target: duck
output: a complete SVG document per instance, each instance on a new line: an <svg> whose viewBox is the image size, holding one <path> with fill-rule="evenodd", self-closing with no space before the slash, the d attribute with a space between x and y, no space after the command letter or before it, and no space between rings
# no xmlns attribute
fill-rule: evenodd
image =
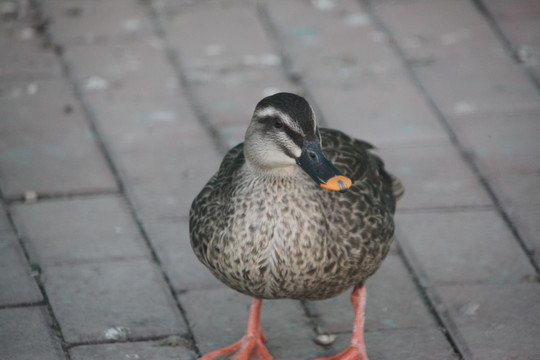
<svg viewBox="0 0 540 360"><path fill-rule="evenodd" d="M268 299L320 300L334 297L352 288L351 301L355 314L350 345L343 351L325 360L352 359L367 360L363 329L366 300L365 282L379 267L388 253L393 240L396 203L404 194L404 189L399 179L386 171L383 160L374 153L374 147L369 143L349 136L338 130L319 127L314 110L305 98L297 94L282 92L264 98L257 103L243 142L227 151L219 168L192 202L189 217L189 227L191 246L197 258L218 279L231 288L252 298L246 333L239 341L225 348L216 350L200 358L206 360L227 358L240 360L273 359L265 345L266 337L260 322L261 302Z"/></svg>

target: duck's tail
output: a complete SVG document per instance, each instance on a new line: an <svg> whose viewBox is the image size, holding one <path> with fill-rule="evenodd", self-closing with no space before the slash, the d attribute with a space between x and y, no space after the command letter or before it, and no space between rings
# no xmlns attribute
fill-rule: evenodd
<svg viewBox="0 0 540 360"><path fill-rule="evenodd" d="M403 185L400 180L396 177L392 175L391 174L392 182L392 191L394 198L396 202L402 198L405 192L405 189Z"/></svg>

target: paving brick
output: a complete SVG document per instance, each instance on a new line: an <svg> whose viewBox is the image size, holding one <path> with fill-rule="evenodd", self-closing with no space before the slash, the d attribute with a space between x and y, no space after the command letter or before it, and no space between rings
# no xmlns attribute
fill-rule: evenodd
<svg viewBox="0 0 540 360"><path fill-rule="evenodd" d="M23 308L0 309L0 314L0 347L0 356L6 360L23 360L32 359L55 360L66 359L60 346L59 340L55 337L51 327L52 323L46 312L45 307L25 307Z"/></svg>
<svg viewBox="0 0 540 360"><path fill-rule="evenodd" d="M221 143L230 148L244 141L244 136L256 105L264 97L282 91L300 93L298 88L286 80L280 72L274 69L268 70L247 70L221 75L207 82L194 85L193 90L197 98L197 103L203 110L205 116L219 135Z"/></svg>
<svg viewBox="0 0 540 360"><path fill-rule="evenodd" d="M197 105L203 112L206 119L213 125L220 135L220 141L228 146L233 146L242 141L244 133L257 102L265 96L281 91L298 92L298 87L288 81L278 66L282 61L270 42L257 18L254 7L248 6L192 6L182 4L174 7L177 15L171 16L169 10L164 14L168 38L179 57L196 98ZM197 39L183 36L186 32L197 31ZM235 41L241 37L243 42ZM172 7L168 2L166 7Z"/></svg>
<svg viewBox="0 0 540 360"><path fill-rule="evenodd" d="M38 31L40 25L34 17L35 13L31 10L25 10L21 8L25 5L21 5L13 3L17 13L13 13L12 16L3 12L0 27L0 84L7 80L22 80L31 81L43 78L59 77L62 73L61 67L56 56L52 50L44 40ZM0 95L5 96L3 88Z"/></svg>
<svg viewBox="0 0 540 360"><path fill-rule="evenodd" d="M151 222L144 223L151 241L176 291L181 291L212 288L221 287L225 286L212 275L209 270L200 263L194 254L191 248L189 236L189 225L187 220Z"/></svg>
<svg viewBox="0 0 540 360"><path fill-rule="evenodd" d="M436 284L510 283L514 283L527 279L534 278L535 272L524 253L508 228L494 210L468 210L466 211L444 211L428 213L400 213L397 217L399 228L398 237L403 244L412 250L415 260L420 267L429 282Z"/></svg>
<svg viewBox="0 0 540 360"><path fill-rule="evenodd" d="M510 208L509 213L512 220L517 227L522 240L526 245L527 249L531 251L531 254L537 266L540 266L540 240L538 235L540 232L540 224L538 220L540 217L540 206L528 207L518 206Z"/></svg>
<svg viewBox="0 0 540 360"><path fill-rule="evenodd" d="M538 236L538 224L537 217L540 201L537 195L537 176L539 168L538 159L540 155L540 146L536 135L540 130L538 119L540 115L540 107L536 106L528 109L509 110L502 112L489 112L459 117L452 120L452 124L461 142L471 155L497 196L501 201L506 212L518 227L518 231L526 245L532 251L537 263L540 263L540 242Z"/></svg>
<svg viewBox="0 0 540 360"><path fill-rule="evenodd" d="M39 302L43 300L40 290L31 275L30 267L26 260L14 234L0 231L0 256L2 260L0 263L0 287L2 290L0 293L0 306L27 304Z"/></svg>
<svg viewBox="0 0 540 360"><path fill-rule="evenodd" d="M182 303L186 309L195 333L195 337L201 352L205 353L231 344L243 336L248 313L249 298L229 290L215 290L192 291L180 296ZM290 300L263 301L261 317L262 326L267 336L267 347L275 358L301 359L335 355L349 345L352 327L352 318L347 318L347 323L350 327L346 333L339 333L333 346L323 347L314 344L315 333L310 330L303 315L303 311L297 302ZM367 330L366 339L368 354L375 358L396 359L455 359L451 348L437 328L427 327L425 328L403 328L380 331ZM415 345L421 338L430 349L419 352ZM351 308L349 304L340 310ZM341 303L335 306L341 308ZM335 316L336 311L329 316Z"/></svg>
<svg viewBox="0 0 540 360"><path fill-rule="evenodd" d="M0 152L3 194L7 197L16 197L30 190L43 194L67 194L117 190L115 180L95 142L94 135L87 124L76 101L70 91L70 87L61 80L42 80L34 83L32 93L18 97L0 99L0 105L3 110L3 120L0 124Z"/></svg>
<svg viewBox="0 0 540 360"><path fill-rule="evenodd" d="M232 8L237 8L243 6L254 6L256 1L250 0L209 0L196 2L188 0L187 1L169 0L151 0L152 5L157 14L169 21L173 21L182 13L187 11L211 9Z"/></svg>
<svg viewBox="0 0 540 360"><path fill-rule="evenodd" d="M375 9L396 38L399 45L406 53L423 85L445 114L450 117L461 114L490 109L503 110L509 108L527 107L538 103L538 95L527 75L507 54L487 23L469 2L447 0L443 1L423 1L409 2L381 2L375 4Z"/></svg>
<svg viewBox="0 0 540 360"><path fill-rule="evenodd" d="M393 148L384 148L377 152L384 159L386 168L403 182L406 191L403 199L397 204L400 209L416 209L430 207L447 207L482 206L491 205L491 201L474 173L460 156L456 149L450 145L441 145L439 146L432 146Z"/></svg>
<svg viewBox="0 0 540 360"><path fill-rule="evenodd" d="M540 177L536 174L527 175L519 174L513 174L489 179L490 183L493 187L508 214L517 228L518 232L523 240L532 251L538 265L540 262L540 238L538 235L540 232L540 224L538 221L540 213L540 195L538 191L540 187Z"/></svg>
<svg viewBox="0 0 540 360"><path fill-rule="evenodd" d="M162 346L157 342L131 342L129 343L123 343L96 345L78 346L70 349L71 359L76 360L106 360L129 359L142 359L165 360L175 359L190 360L195 360L198 356L184 344L177 346Z"/></svg>
<svg viewBox="0 0 540 360"><path fill-rule="evenodd" d="M203 142L182 151L171 149L157 149L153 151L142 151L122 153L118 154L118 162L126 179L130 194L140 215L144 219L153 219L187 217L192 201L212 175L218 170L221 159L221 155L217 151L213 145Z"/></svg>
<svg viewBox="0 0 540 360"><path fill-rule="evenodd" d="M513 173L509 173L498 177L490 177L490 182L502 203L506 208L510 209L515 206L531 207L540 206L540 194L536 190L540 188L540 174L536 173L529 174Z"/></svg>
<svg viewBox="0 0 540 360"><path fill-rule="evenodd" d="M365 325L367 330L374 330L417 327L429 327L435 324L402 261L397 255L389 255L377 273L366 282L368 296ZM330 333L352 332L354 312L350 302L350 290L337 297L321 301L307 302L310 311L317 319L317 323L324 330Z"/></svg>
<svg viewBox="0 0 540 360"><path fill-rule="evenodd" d="M177 97L172 95L165 98L157 99L142 99L138 101L128 100L124 101L110 100L97 101L92 103L94 113L99 124L100 131L113 153L117 151L151 151L157 148L167 148L172 150L185 151L191 147L205 142L211 143L207 132L198 121L185 100L179 93Z"/></svg>
<svg viewBox="0 0 540 360"><path fill-rule="evenodd" d="M368 357L372 359L403 360L443 360L458 359L453 350L444 337L438 328L430 327L425 328L401 328L381 330L369 330L365 332L365 340ZM276 358L301 359L320 357L328 357L337 354L349 346L352 333L338 333L335 342L330 346L323 347L315 345L315 342L307 343L302 342L286 344L295 348L290 350L286 357L281 356L279 350L272 349L272 355ZM417 349L420 342L422 345L422 350Z"/></svg>
<svg viewBox="0 0 540 360"><path fill-rule="evenodd" d="M540 133L540 105L526 110L510 110L503 112L489 112L476 115L457 118L452 121L452 125L465 148L470 151L485 176L489 178L505 175L537 173L540 168L538 160L540 153L540 145L536 135Z"/></svg>
<svg viewBox="0 0 540 360"><path fill-rule="evenodd" d="M4 81L7 80L19 80L34 81L39 79L59 77L61 73L61 69L57 59L54 53L48 49L44 48L40 45L32 42L32 43L9 44L9 46L4 44L0 45L0 79Z"/></svg>
<svg viewBox="0 0 540 360"><path fill-rule="evenodd" d="M135 223L130 216L128 208L118 196L110 195L79 199L41 201L33 204L18 204L13 207L14 218L23 240L26 244L32 259L42 266L46 266L58 264L70 264L117 259L150 257L145 245Z"/></svg>
<svg viewBox="0 0 540 360"><path fill-rule="evenodd" d="M540 288L538 283L525 283L508 285L444 286L437 289L446 307L446 310L455 323L471 354L470 358L479 359L535 359L540 357L540 345L538 341L538 330L540 326Z"/></svg>
<svg viewBox="0 0 540 360"><path fill-rule="evenodd" d="M124 0L109 2L105 0L93 1L78 1L54 0L45 2L42 6L44 13L50 21L50 32L56 43L65 44L76 44L112 42L131 40L140 36L148 35L153 30L144 7L140 2L133 0Z"/></svg>
<svg viewBox="0 0 540 360"><path fill-rule="evenodd" d="M163 45L160 39L152 36L142 38L128 46L121 44L91 44L83 46L67 46L64 53L65 59L69 65L75 80L83 92L86 100L91 104L99 102L123 101L128 100L135 102L163 98L170 99L176 97L178 89L176 76L168 64L164 51Z"/></svg>
<svg viewBox="0 0 540 360"><path fill-rule="evenodd" d="M180 56L182 64L188 71L192 69L230 69L246 67L264 68L278 66L281 62L280 56L276 52L258 20L253 7L217 7L205 7L203 11L198 11L197 7L191 7L189 11L180 11L166 22L167 37L173 47L180 50ZM196 32L197 37L184 35Z"/></svg>
<svg viewBox="0 0 540 360"><path fill-rule="evenodd" d="M533 0L516 0L513 7L504 0L483 0L484 3L494 16L494 17L497 22L512 21L533 21L539 17L540 17L540 4Z"/></svg>
<svg viewBox="0 0 540 360"><path fill-rule="evenodd" d="M375 76L382 75L390 70L400 67L400 61L392 53L389 47L385 44L387 40L373 27L372 20L368 14L364 12L357 2L350 0L334 2L332 7L324 10L318 8L316 2L289 2L282 0L265 3L270 18L279 34L281 40L285 46L285 52L293 63L292 67L302 75L319 77L332 81L332 78L355 80L367 75Z"/></svg>
<svg viewBox="0 0 540 360"><path fill-rule="evenodd" d="M373 359L404 360L442 360L459 359L446 339L438 328L430 327L425 328L402 328L389 330L368 332L365 337L366 345L368 356ZM423 347L419 350L419 344Z"/></svg>
<svg viewBox="0 0 540 360"><path fill-rule="evenodd" d="M540 7L537 1L533 0L519 0L515 1L511 4L503 0L485 0L483 2L490 12L498 25L511 43L513 48L517 53L522 64L533 72L538 81L540 78L540 39L538 35L540 32Z"/></svg>
<svg viewBox="0 0 540 360"><path fill-rule="evenodd" d="M179 86L175 73L166 60L164 51L158 38L144 37L139 42L126 46L114 44L69 47L66 52L66 56L72 67L79 86L83 89L85 99L91 106L102 134L110 148L114 150L148 150L156 148L181 146L187 147L207 139L207 134L195 116L185 94Z"/></svg>
<svg viewBox="0 0 540 360"><path fill-rule="evenodd" d="M280 69L250 69L222 73L218 72L215 73L204 71L206 79L197 79L195 71L190 73L194 93L197 97L197 101L208 119L212 124L218 126L235 124L242 125L246 128L251 118L256 105L263 97L282 91L299 93L299 89L285 78Z"/></svg>
<svg viewBox="0 0 540 360"><path fill-rule="evenodd" d="M237 341L244 335L249 311L250 298L227 288L228 289L219 289L190 291L180 296L180 300L185 309L199 348L203 354L231 344ZM288 300L277 300L273 301L264 301L261 312L261 324L267 336L267 348L274 356L282 358L302 358L317 356L318 347L312 341L314 336L308 321L299 302Z"/></svg>
<svg viewBox="0 0 540 360"><path fill-rule="evenodd" d="M139 339L147 337L167 336L175 334L181 335L186 333L186 327L171 295L157 268L147 260L131 260L127 261L103 262L70 266L54 266L44 269L45 287L53 310L60 324L65 340L69 343L78 343L92 341L114 340L116 335L127 335L127 339Z"/></svg>
<svg viewBox="0 0 540 360"><path fill-rule="evenodd" d="M3 233L12 231L12 227L8 219L7 215L6 208L2 202L0 202L0 233Z"/></svg>
<svg viewBox="0 0 540 360"><path fill-rule="evenodd" d="M327 126L337 128L351 135L369 142L378 147L393 147L449 144L448 136L434 116L430 113L423 100L409 82L400 74L395 74L384 79L372 79L360 80L349 85L342 83L334 83L307 76L306 81L326 121Z"/></svg>
<svg viewBox="0 0 540 360"><path fill-rule="evenodd" d="M429 110L424 100L411 83L402 64L391 51L387 40L372 24L371 18L353 1L341 1L327 11L322 11L307 3L292 3L283 1L268 2L269 13L284 42L285 48L291 59L293 68L301 75L320 109L328 126L336 127L358 137L368 140L378 146L387 146L412 143L421 144L448 143L448 137L437 120Z"/></svg>

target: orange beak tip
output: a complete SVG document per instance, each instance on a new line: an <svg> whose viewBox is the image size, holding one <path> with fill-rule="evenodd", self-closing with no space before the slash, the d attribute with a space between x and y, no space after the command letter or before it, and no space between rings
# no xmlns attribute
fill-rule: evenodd
<svg viewBox="0 0 540 360"><path fill-rule="evenodd" d="M338 175L331 178L325 183L321 184L321 187L331 190L335 191L344 192L348 190L352 185L352 180L342 175Z"/></svg>

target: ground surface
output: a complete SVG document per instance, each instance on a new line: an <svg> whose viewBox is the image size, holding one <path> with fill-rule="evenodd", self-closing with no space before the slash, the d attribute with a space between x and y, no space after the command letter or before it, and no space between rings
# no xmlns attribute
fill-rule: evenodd
<svg viewBox="0 0 540 360"><path fill-rule="evenodd" d="M0 359L190 359L239 339L244 331L249 300L218 283L195 259L188 244L187 219L190 202L217 167L225 150L241 140L257 100L278 90L302 93L314 103L322 125L337 128L377 144L390 170L402 179L407 191L397 213L397 245L378 273L368 283L367 346L370 359L540 359L540 288L537 275L540 262L540 2L533 0L378 0L249 1L99 0L48 0L32 2L0 1L0 173L2 200L0 207ZM270 350L277 359L305 359L337 353L348 343L352 326L352 312L347 295L321 302L270 301L263 303L262 316ZM326 332L338 335L335 343L327 349L313 343L317 334Z"/></svg>

